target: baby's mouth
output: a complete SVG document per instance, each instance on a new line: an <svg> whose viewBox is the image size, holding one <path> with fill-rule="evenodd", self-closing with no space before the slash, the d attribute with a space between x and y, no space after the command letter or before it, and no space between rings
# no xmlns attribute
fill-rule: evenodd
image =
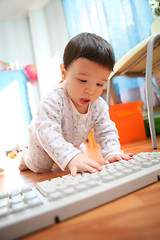
<svg viewBox="0 0 160 240"><path fill-rule="evenodd" d="M90 102L90 99L82 98L80 100L81 104L86 104Z"/></svg>

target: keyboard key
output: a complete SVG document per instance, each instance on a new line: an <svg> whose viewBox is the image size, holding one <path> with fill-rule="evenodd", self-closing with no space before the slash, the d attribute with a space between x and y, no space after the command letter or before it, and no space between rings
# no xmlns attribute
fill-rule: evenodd
<svg viewBox="0 0 160 240"><path fill-rule="evenodd" d="M75 188L79 191L83 191L87 189L87 188L86 184L81 183L81 184L76 185Z"/></svg>
<svg viewBox="0 0 160 240"><path fill-rule="evenodd" d="M124 167L122 163L120 162L116 162L112 163L112 165L113 166L117 169L119 170L124 169Z"/></svg>
<svg viewBox="0 0 160 240"><path fill-rule="evenodd" d="M72 174L70 174L62 176L62 180L65 182L72 181L70 180L74 178L70 175ZM78 179L80 176L81 175L77 175ZM54 179L53 180L54 182Z"/></svg>
<svg viewBox="0 0 160 240"><path fill-rule="evenodd" d="M24 186L23 188L22 186L21 192L23 193L28 192L32 190L30 187Z"/></svg>
<svg viewBox="0 0 160 240"><path fill-rule="evenodd" d="M134 167L132 168L134 172L139 171L143 168L142 167L137 165L134 165L136 166L132 166Z"/></svg>
<svg viewBox="0 0 160 240"><path fill-rule="evenodd" d="M9 209L6 205L5 207L0 208L0 218L3 217L7 216L9 213Z"/></svg>
<svg viewBox="0 0 160 240"><path fill-rule="evenodd" d="M79 180L75 178L76 179L72 179L69 181L67 181L67 185L71 187L73 187L78 184L84 181L85 183L85 180L83 179L79 179Z"/></svg>
<svg viewBox="0 0 160 240"><path fill-rule="evenodd" d="M130 175L128 174L134 173L134 170L129 168L124 169L123 171L125 175Z"/></svg>
<svg viewBox="0 0 160 240"><path fill-rule="evenodd" d="M124 172L115 172L113 175L117 178L119 178L123 176L124 176Z"/></svg>
<svg viewBox="0 0 160 240"><path fill-rule="evenodd" d="M103 176L102 180L103 178L103 182L107 182L106 183L111 181L116 180L116 177L112 175L105 175L107 176Z"/></svg>
<svg viewBox="0 0 160 240"><path fill-rule="evenodd" d="M73 188L71 187L67 187L69 188L63 189L63 193L66 195L71 195L75 193L77 191Z"/></svg>
<svg viewBox="0 0 160 240"><path fill-rule="evenodd" d="M0 208L4 207L9 205L9 199L7 198L2 198L4 199L0 199Z"/></svg>
<svg viewBox="0 0 160 240"><path fill-rule="evenodd" d="M15 204L23 201L23 199L22 195L18 195L11 197L10 202L10 204Z"/></svg>
<svg viewBox="0 0 160 240"><path fill-rule="evenodd" d="M91 180L87 182L87 185L90 187L95 187L99 185L99 182L98 182L94 180Z"/></svg>
<svg viewBox="0 0 160 240"><path fill-rule="evenodd" d="M10 192L10 196L14 196L19 195L21 194L19 189L15 189Z"/></svg>
<svg viewBox="0 0 160 240"><path fill-rule="evenodd" d="M156 165L157 164L159 164L160 162L160 160L156 159L153 159L151 162Z"/></svg>
<svg viewBox="0 0 160 240"><path fill-rule="evenodd" d="M158 155L159 154L155 155L154 154L153 159L158 159L160 162L160 154Z"/></svg>
<svg viewBox="0 0 160 240"><path fill-rule="evenodd" d="M32 191L24 193L24 197L26 201L27 199L27 201L36 197L36 193Z"/></svg>
<svg viewBox="0 0 160 240"><path fill-rule="evenodd" d="M136 159L132 159L128 161L130 162L128 163L130 163L134 166L141 165L141 162L134 160Z"/></svg>
<svg viewBox="0 0 160 240"><path fill-rule="evenodd" d="M144 159L140 157L137 155L133 157L133 159L139 162L143 161Z"/></svg>
<svg viewBox="0 0 160 240"><path fill-rule="evenodd" d="M143 162L142 165L142 167L147 168L152 166L152 162Z"/></svg>
<svg viewBox="0 0 160 240"><path fill-rule="evenodd" d="M65 183L61 184L62 183L56 185L56 187L57 190L63 190L67 188L69 186Z"/></svg>
<svg viewBox="0 0 160 240"><path fill-rule="evenodd" d="M53 181L48 181L49 180L45 181L42 182L38 183L37 184L37 188L46 198L47 196L47 195L55 191L56 189L56 185L57 183Z"/></svg>
<svg viewBox="0 0 160 240"><path fill-rule="evenodd" d="M16 213L25 209L26 208L26 204L23 202L22 202L12 205L12 213Z"/></svg>
<svg viewBox="0 0 160 240"><path fill-rule="evenodd" d="M6 192L0 192L0 199L2 199L8 197L10 195Z"/></svg>
<svg viewBox="0 0 160 240"><path fill-rule="evenodd" d="M89 179L95 180L99 181L100 177L99 172L98 172L91 174L91 175Z"/></svg>
<svg viewBox="0 0 160 240"><path fill-rule="evenodd" d="M107 171L105 170L107 169L103 168L100 173L101 178L102 176L106 176Z"/></svg>
<svg viewBox="0 0 160 240"><path fill-rule="evenodd" d="M35 207L41 205L42 203L39 198L35 197L35 198L29 200L28 203L28 207Z"/></svg>
<svg viewBox="0 0 160 240"><path fill-rule="evenodd" d="M60 199L65 195L61 192L58 191L54 192L48 195L48 200L51 201L58 200L56 199Z"/></svg>

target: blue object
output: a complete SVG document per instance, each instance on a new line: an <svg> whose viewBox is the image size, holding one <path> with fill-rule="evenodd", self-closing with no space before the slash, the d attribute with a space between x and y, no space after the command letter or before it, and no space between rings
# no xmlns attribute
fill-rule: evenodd
<svg viewBox="0 0 160 240"><path fill-rule="evenodd" d="M4 71L0 72L0 91L7 87L8 86L15 81L17 81L18 82L19 92L21 102L20 102L23 115L24 127L25 125L26 140L28 137L28 126L30 123L32 116L31 118L31 113L29 103L27 88L27 83L28 79L25 73L21 70L17 70L13 71ZM16 115L16 111L15 109L15 113ZM8 97L9 99L9 96Z"/></svg>

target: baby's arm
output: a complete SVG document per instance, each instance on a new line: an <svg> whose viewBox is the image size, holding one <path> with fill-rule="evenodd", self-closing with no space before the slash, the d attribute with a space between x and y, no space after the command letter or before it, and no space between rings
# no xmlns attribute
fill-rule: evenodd
<svg viewBox="0 0 160 240"><path fill-rule="evenodd" d="M95 123L94 128L95 137L95 141L100 144L103 158L105 159L105 163L108 163L116 161L124 160L128 160L132 158L133 154L124 154L120 149L121 146L120 145L119 139L118 132L116 128L115 123L110 119L108 105L107 107L106 102L102 101L99 110L100 112L98 117Z"/></svg>
<svg viewBox="0 0 160 240"><path fill-rule="evenodd" d="M73 158L72 159L68 164L67 166L70 171L72 176L75 177L77 174L77 172L88 172L93 173L97 171L95 170L102 170L102 166L100 164L93 160L85 156L84 154L80 153L78 154Z"/></svg>

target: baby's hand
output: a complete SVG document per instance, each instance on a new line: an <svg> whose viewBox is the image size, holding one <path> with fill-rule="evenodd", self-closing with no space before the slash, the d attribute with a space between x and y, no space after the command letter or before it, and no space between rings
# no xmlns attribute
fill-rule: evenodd
<svg viewBox="0 0 160 240"><path fill-rule="evenodd" d="M109 163L122 160L130 160L133 156L133 154L131 153L125 154L122 153L118 154L111 155L107 158L106 163L106 164Z"/></svg>
<svg viewBox="0 0 160 240"><path fill-rule="evenodd" d="M77 174L77 172L88 172L93 173L97 171L95 170L102 170L102 166L98 163L95 161L91 159L86 157L86 156L81 153L80 153L74 157L68 164L67 166L70 171L72 176L75 177Z"/></svg>

